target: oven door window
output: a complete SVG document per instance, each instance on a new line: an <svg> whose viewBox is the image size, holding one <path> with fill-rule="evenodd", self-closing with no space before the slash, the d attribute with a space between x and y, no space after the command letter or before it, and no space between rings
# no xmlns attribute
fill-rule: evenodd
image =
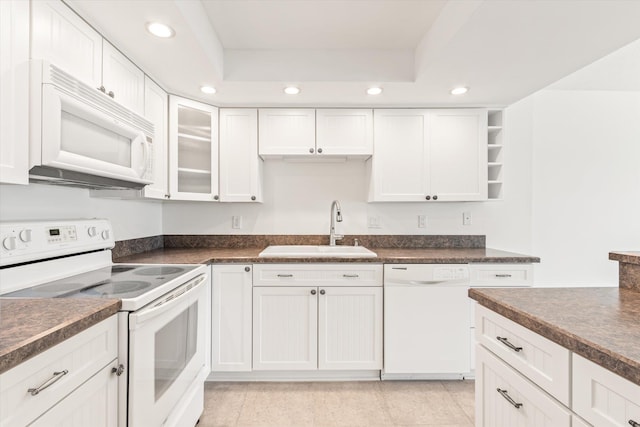
<svg viewBox="0 0 640 427"><path fill-rule="evenodd" d="M171 321L155 333L155 366L154 370L155 388L155 399L157 402L170 387L183 371L195 354L197 349L198 327L198 306L196 302L182 312Z"/></svg>

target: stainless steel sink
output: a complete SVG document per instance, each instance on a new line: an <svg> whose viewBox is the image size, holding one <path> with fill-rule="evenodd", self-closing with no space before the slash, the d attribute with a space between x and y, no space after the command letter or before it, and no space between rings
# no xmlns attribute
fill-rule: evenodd
<svg viewBox="0 0 640 427"><path fill-rule="evenodd" d="M340 246L318 245L283 245L279 246L269 246L259 254L259 257L299 258L324 258L328 257L347 258L362 258L375 257L378 255L362 246Z"/></svg>

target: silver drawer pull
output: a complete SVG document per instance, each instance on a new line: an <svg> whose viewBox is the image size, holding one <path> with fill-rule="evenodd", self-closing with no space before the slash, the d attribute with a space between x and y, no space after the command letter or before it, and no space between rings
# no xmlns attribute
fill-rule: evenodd
<svg viewBox="0 0 640 427"><path fill-rule="evenodd" d="M293 277L293 274L277 274L277 277L284 278L289 278Z"/></svg>
<svg viewBox="0 0 640 427"><path fill-rule="evenodd" d="M517 352L519 352L524 349L521 347L517 347L508 341L508 339L503 337L497 336L496 338L502 343L511 349Z"/></svg>
<svg viewBox="0 0 640 427"><path fill-rule="evenodd" d="M65 375L69 373L66 369L62 371L54 372L52 377L50 378L37 388L29 388L27 391L33 396L38 394L61 379Z"/></svg>
<svg viewBox="0 0 640 427"><path fill-rule="evenodd" d="M633 427L640 427L640 423L637 422L631 419L627 422Z"/></svg>
<svg viewBox="0 0 640 427"><path fill-rule="evenodd" d="M343 274L343 277L346 278L357 278L360 276L357 274Z"/></svg>
<svg viewBox="0 0 640 427"><path fill-rule="evenodd" d="M499 388L497 388L497 391L512 405L517 409L518 409L523 406L523 405L524 404L515 402L515 400L509 396L507 390L503 390Z"/></svg>
<svg viewBox="0 0 640 427"><path fill-rule="evenodd" d="M509 278L513 276L510 274L495 274L495 277L498 278Z"/></svg>

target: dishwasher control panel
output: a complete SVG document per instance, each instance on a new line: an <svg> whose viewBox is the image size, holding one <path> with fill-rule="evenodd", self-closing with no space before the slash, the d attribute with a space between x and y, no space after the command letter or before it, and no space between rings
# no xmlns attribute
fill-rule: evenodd
<svg viewBox="0 0 640 427"><path fill-rule="evenodd" d="M465 279L469 277L469 271L466 265L464 267L458 266L448 266L438 267L434 268L433 275L433 280L454 280Z"/></svg>
<svg viewBox="0 0 640 427"><path fill-rule="evenodd" d="M396 282L403 283L407 281L452 282L469 282L469 268L467 264L385 264L384 269L384 278L385 284Z"/></svg>

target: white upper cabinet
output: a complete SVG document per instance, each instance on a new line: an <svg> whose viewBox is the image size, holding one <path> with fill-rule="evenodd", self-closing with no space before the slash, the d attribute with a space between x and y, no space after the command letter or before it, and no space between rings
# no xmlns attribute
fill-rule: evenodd
<svg viewBox="0 0 640 427"><path fill-rule="evenodd" d="M305 155L314 154L316 149L315 142L315 109L259 109L259 155L264 156Z"/></svg>
<svg viewBox="0 0 640 427"><path fill-rule="evenodd" d="M321 154L329 155L352 156L356 155L369 156L373 154L373 110L369 109L317 109L316 114L316 151Z"/></svg>
<svg viewBox="0 0 640 427"><path fill-rule="evenodd" d="M78 79L102 91L124 106L141 115L144 115L144 73L116 49L105 40L73 11L59 0L41 0L32 2L31 58L44 59L54 64Z"/></svg>
<svg viewBox="0 0 640 427"><path fill-rule="evenodd" d="M102 87L102 37L60 0L41 0L31 2L32 22L31 57L35 59L43 59L49 61L84 82L97 88Z"/></svg>
<svg viewBox="0 0 640 427"><path fill-rule="evenodd" d="M28 184L28 177L29 119L28 121L29 107L28 98L29 92L29 2L18 0L2 0L0 4L0 183Z"/></svg>
<svg viewBox="0 0 640 427"><path fill-rule="evenodd" d="M258 113L256 109L235 108L235 109L224 108L219 110L220 148L220 200L224 202L262 202L262 165L263 161L258 154Z"/></svg>
<svg viewBox="0 0 640 427"><path fill-rule="evenodd" d="M170 96L169 129L169 180L170 198L174 200L219 200L218 185L218 108L195 101L174 96Z"/></svg>
<svg viewBox="0 0 640 427"><path fill-rule="evenodd" d="M374 122L375 154L371 161L371 184L369 201L474 201L487 199L487 164L486 141L487 111L482 109L423 110L400 109L387 110L374 111Z"/></svg>
<svg viewBox="0 0 640 427"><path fill-rule="evenodd" d="M154 133L152 145L152 153L150 157L153 161L150 163L144 178L154 181L143 189L144 197L160 199L164 199L168 197L168 114L168 95L163 89L145 75L145 92L144 96L145 106L145 117L154 124Z"/></svg>
<svg viewBox="0 0 640 427"><path fill-rule="evenodd" d="M105 40L103 44L103 62L102 85L108 94L118 102L133 111L141 115L144 115L145 75L141 70L114 47Z"/></svg>

